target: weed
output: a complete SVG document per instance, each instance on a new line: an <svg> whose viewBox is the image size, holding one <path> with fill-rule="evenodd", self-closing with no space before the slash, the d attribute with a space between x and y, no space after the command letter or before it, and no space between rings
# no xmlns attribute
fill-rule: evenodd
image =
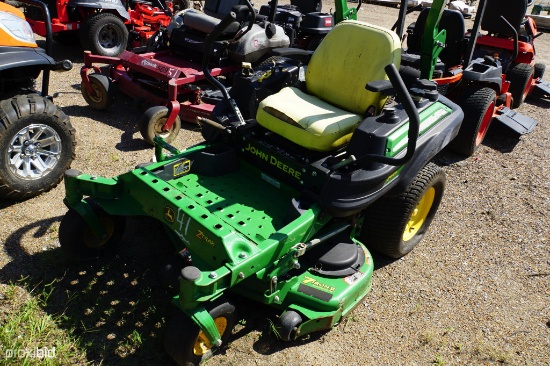
<svg viewBox="0 0 550 366"><path fill-rule="evenodd" d="M441 355L437 355L435 359L432 362L433 365L442 366L446 364L446 363Z"/></svg>
<svg viewBox="0 0 550 366"><path fill-rule="evenodd" d="M272 320L268 318L269 323L269 332L270 334L274 334L276 338L280 340L281 338L281 336L275 324Z"/></svg>
<svg viewBox="0 0 550 366"><path fill-rule="evenodd" d="M424 345L432 344L435 340L436 335L434 332L430 331L425 331L427 332L423 332L420 336L420 343Z"/></svg>
<svg viewBox="0 0 550 366"><path fill-rule="evenodd" d="M142 342L141 334L136 330L134 329L130 335L129 334L129 338L131 342L134 347L137 347L141 346Z"/></svg>

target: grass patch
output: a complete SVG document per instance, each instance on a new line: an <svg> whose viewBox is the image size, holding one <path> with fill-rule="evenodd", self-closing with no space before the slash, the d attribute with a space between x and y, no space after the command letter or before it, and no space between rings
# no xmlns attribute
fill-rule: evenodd
<svg viewBox="0 0 550 366"><path fill-rule="evenodd" d="M0 365L74 365L86 363L85 354L79 350L79 339L71 336L69 332L59 328L56 323L60 321L60 316L53 316L45 313L43 309L51 295L53 289L52 284L44 287L41 292L29 295L25 290L15 284L0 285L0 293L3 297L0 301Z"/></svg>
<svg viewBox="0 0 550 366"><path fill-rule="evenodd" d="M510 363L512 357L510 353L503 350L497 347L485 344L478 344L475 350L476 354L482 357L494 362L498 362L504 364Z"/></svg>

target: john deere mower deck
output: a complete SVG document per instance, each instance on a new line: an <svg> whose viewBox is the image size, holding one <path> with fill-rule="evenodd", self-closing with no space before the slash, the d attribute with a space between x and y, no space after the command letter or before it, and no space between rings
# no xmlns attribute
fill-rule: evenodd
<svg viewBox="0 0 550 366"><path fill-rule="evenodd" d="M178 253L187 259L174 266L178 292L172 302L180 311L166 326L165 349L180 364L198 364L227 342L237 318L236 309L223 295L227 290L281 310L277 327L281 339L289 340L335 326L362 301L370 289L374 263L367 247L397 258L409 253L425 234L443 196L445 177L443 171L429 161L457 134L463 115L458 106L439 94L431 81L418 81L409 94L394 65L400 61L400 40L394 32L355 21L344 21L331 31L312 55L304 72L303 52L298 52L297 59L280 57L254 70L244 65L230 93L218 82L224 101L216 106L211 119L202 119L205 142L181 151L155 137L156 162L147 163L114 178L97 177L70 170L65 176L67 213L61 222L59 236L62 248L75 257L93 257L110 249L122 236L125 216L147 215L164 224ZM214 40L236 16L231 12L209 36ZM256 105L256 118L243 118L240 109ZM385 108L386 95L394 95L399 102ZM203 67L208 79L216 83L204 62ZM346 72L344 64L357 71L353 76ZM364 58L366 53L377 57Z"/></svg>

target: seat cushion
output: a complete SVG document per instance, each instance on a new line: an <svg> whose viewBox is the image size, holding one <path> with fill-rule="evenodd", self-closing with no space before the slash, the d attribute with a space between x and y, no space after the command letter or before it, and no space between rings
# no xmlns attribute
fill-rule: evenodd
<svg viewBox="0 0 550 366"><path fill-rule="evenodd" d="M329 151L348 142L355 127L362 119L361 115L348 112L292 87L286 87L279 92L264 99L259 106L256 118L259 124L293 142L311 150L322 151Z"/></svg>

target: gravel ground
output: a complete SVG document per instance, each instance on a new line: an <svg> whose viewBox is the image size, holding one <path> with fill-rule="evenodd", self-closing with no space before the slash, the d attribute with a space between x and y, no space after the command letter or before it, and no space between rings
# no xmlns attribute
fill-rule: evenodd
<svg viewBox="0 0 550 366"><path fill-rule="evenodd" d="M291 343L281 343L269 335L267 317L273 315L264 309L250 309L245 327L241 326L228 350L208 361L208 365L369 365L411 365L442 364L459 365L504 363L514 365L550 365L550 213L550 135L548 101L529 99L518 111L538 120L539 124L532 133L518 140L508 137L493 126L480 150L468 160L445 151L435 159L447 172L446 194L428 235L416 249L404 258L393 262L377 255L372 291L350 317L333 330ZM169 245L156 224L146 219L131 219L118 257L80 266L65 261L58 248L57 229L66 209L63 203L64 189L63 184L50 192L21 203L0 202L0 242L4 244L0 256L0 281L5 284L24 276L32 283L40 283L51 269L43 260L51 260L60 272L56 303L63 303L62 293L74 290L68 284L88 269L101 268L112 281L129 273L142 281L136 289L117 284L112 291L123 300L141 299L149 288L161 304L154 315L142 315L136 326L161 323L157 332L150 331L144 342L152 345L153 352L142 346L130 354L121 354L108 344L117 333L112 322L99 324L93 336L82 333L83 340L89 341L86 358L94 364L163 364L167 362L161 348L162 323L167 313L168 296L157 289L156 272L151 270L169 249ZM51 92L61 93L54 101L70 116L78 137L77 156L72 168L102 176L117 175L152 157L152 149L141 139L135 123L141 113L132 108L132 101L121 96L113 109L103 113L91 110L81 96L79 71L82 60L82 50L56 45L56 56L73 59L75 66L71 72L52 75ZM360 19L387 27L393 25L398 9L367 4L360 13ZM174 145L182 147L201 141L196 126L186 125ZM550 58L550 35L546 34L536 40L539 63ZM64 306L52 305L43 310L48 313L61 312ZM325 11L333 7L333 3L325 2ZM59 328L73 329L60 321Z"/></svg>

